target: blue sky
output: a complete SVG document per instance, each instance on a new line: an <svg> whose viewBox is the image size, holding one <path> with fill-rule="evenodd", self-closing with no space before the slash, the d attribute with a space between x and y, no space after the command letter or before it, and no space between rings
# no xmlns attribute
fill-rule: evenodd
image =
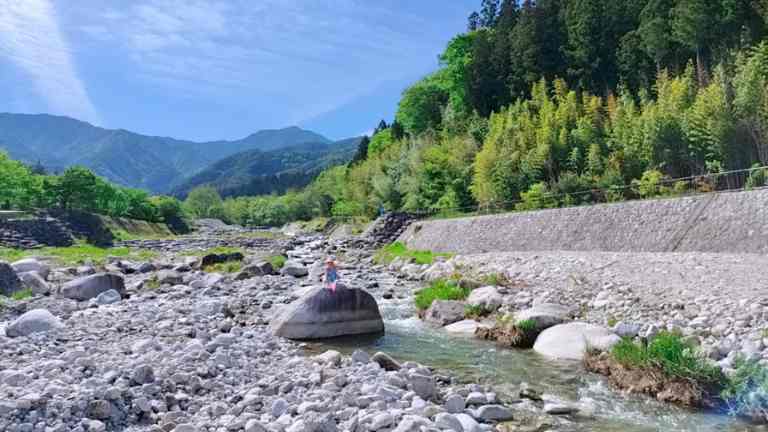
<svg viewBox="0 0 768 432"><path fill-rule="evenodd" d="M123 128L141 133L197 140L236 139L260 129L299 125L339 139L371 130L381 118L392 119L400 93L410 83L437 68L437 57L451 37L465 28L466 18L480 0L28 0L0 0L0 112L47 113L67 115L109 128Z"/></svg>

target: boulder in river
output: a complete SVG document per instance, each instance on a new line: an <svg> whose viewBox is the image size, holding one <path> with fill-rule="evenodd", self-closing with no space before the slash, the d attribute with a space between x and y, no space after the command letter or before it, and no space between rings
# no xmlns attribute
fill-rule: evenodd
<svg viewBox="0 0 768 432"><path fill-rule="evenodd" d="M27 336L34 333L46 332L55 329L63 327L62 322L48 311L44 309L34 309L22 315L10 324L6 329L6 335L9 337Z"/></svg>
<svg viewBox="0 0 768 432"><path fill-rule="evenodd" d="M485 311L490 312L494 312L502 305L503 299L495 286L487 286L479 288L472 291L467 299L468 305L481 308Z"/></svg>
<svg viewBox="0 0 768 432"><path fill-rule="evenodd" d="M580 322L575 322L553 326L543 331L538 337L534 345L534 351L549 357L567 360L583 360L588 349L595 349L601 351L607 350L620 341L619 337L609 329L596 325Z"/></svg>
<svg viewBox="0 0 768 432"><path fill-rule="evenodd" d="M463 320L465 315L465 305L463 302L450 300L434 300L426 312L424 318L428 323L439 326L445 326Z"/></svg>
<svg viewBox="0 0 768 432"><path fill-rule="evenodd" d="M111 290L116 290L122 297L126 293L123 275L112 273L100 273L74 280L65 284L61 289L61 293L64 297L80 301L85 301L96 297L102 293Z"/></svg>
<svg viewBox="0 0 768 432"><path fill-rule="evenodd" d="M525 321L529 321L533 323L535 332L539 333L547 329L556 325L561 324L569 320L571 313L569 309L565 306L549 303L542 303L536 305L531 308L522 311L516 312L514 316L517 322Z"/></svg>
<svg viewBox="0 0 768 432"><path fill-rule="evenodd" d="M218 264L234 261L241 261L244 259L244 255L239 252L232 252L234 253L214 254L209 254L202 257L200 261L200 267L203 268L213 265Z"/></svg>
<svg viewBox="0 0 768 432"><path fill-rule="evenodd" d="M314 288L290 305L270 324L275 335L290 339L305 340L331 338L340 336L379 333L384 331L384 324L376 301L370 294L360 289L350 289L339 283L335 292L322 288Z"/></svg>

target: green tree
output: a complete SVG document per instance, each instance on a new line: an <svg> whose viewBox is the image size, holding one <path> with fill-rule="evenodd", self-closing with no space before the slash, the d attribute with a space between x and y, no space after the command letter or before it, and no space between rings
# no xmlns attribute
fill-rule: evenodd
<svg viewBox="0 0 768 432"><path fill-rule="evenodd" d="M438 81L440 77L432 75L415 84L405 91L399 104L396 119L410 135L417 135L429 129L437 129L441 126L442 111L448 101L449 94Z"/></svg>
<svg viewBox="0 0 768 432"><path fill-rule="evenodd" d="M59 178L51 178L45 184L46 194L50 196L54 206L64 209L70 209L91 210L95 209L98 197L99 187L99 183L98 179L88 168L78 166L68 168Z"/></svg>
<svg viewBox="0 0 768 432"><path fill-rule="evenodd" d="M184 206L190 215L196 218L220 218L223 213L221 197L216 189L210 186L201 186L191 190L184 203Z"/></svg>

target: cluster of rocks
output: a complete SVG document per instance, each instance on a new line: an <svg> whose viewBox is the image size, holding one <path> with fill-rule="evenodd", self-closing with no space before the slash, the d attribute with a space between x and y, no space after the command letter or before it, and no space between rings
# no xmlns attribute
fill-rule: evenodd
<svg viewBox="0 0 768 432"><path fill-rule="evenodd" d="M71 232L58 220L54 218L43 216L20 219L10 219L6 220L0 219L0 246L4 247L22 249L35 249L43 246L64 247L69 246L73 244L73 237Z"/></svg>
<svg viewBox="0 0 768 432"><path fill-rule="evenodd" d="M396 212L388 213L380 217L370 224L360 237L361 241L375 247L391 243L397 239L408 227L412 222L418 219L416 215L408 213Z"/></svg>

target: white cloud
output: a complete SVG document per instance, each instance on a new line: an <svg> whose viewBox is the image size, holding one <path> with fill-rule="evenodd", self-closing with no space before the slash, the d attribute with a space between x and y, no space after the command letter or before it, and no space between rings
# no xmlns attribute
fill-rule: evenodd
<svg viewBox="0 0 768 432"><path fill-rule="evenodd" d="M31 77L35 90L47 103L51 112L72 116L99 124L100 118L88 95L83 82L78 75L69 46L60 29L55 9L49 0L0 0L0 55L10 60Z"/></svg>

